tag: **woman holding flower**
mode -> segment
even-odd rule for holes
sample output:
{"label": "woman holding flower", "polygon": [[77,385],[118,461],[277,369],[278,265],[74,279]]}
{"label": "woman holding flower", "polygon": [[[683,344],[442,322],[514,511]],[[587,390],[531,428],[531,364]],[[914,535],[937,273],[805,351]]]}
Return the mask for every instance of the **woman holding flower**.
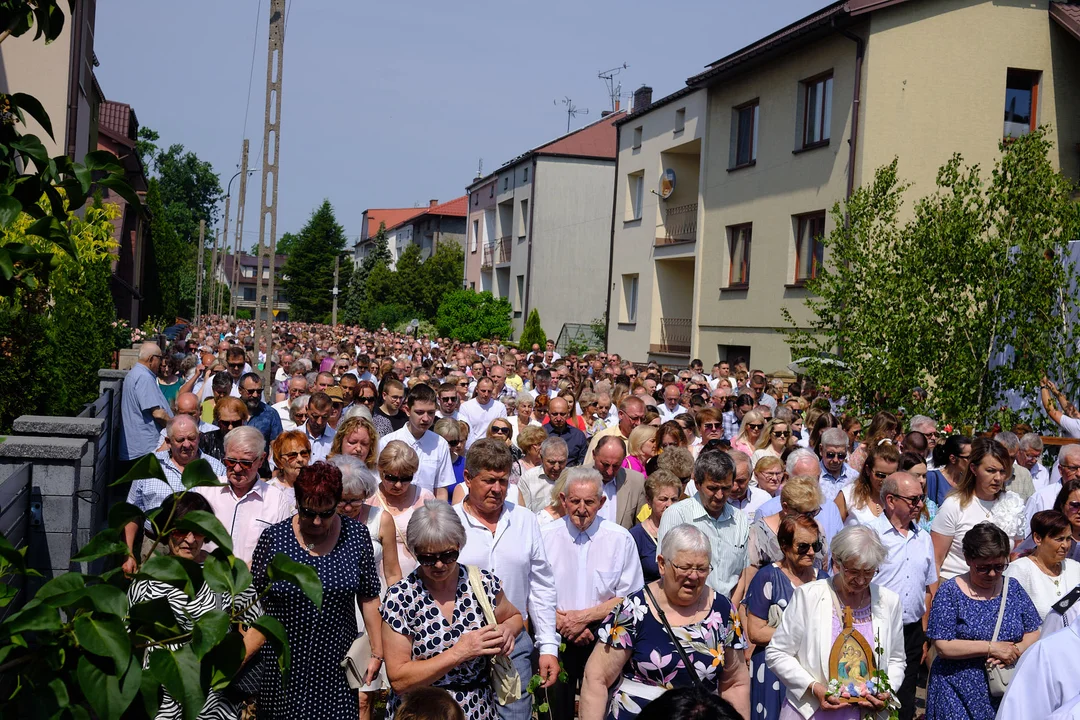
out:
{"label": "woman holding flower", "polygon": [[[598,629],[596,646],[586,665],[579,712],[581,720],[633,720],[648,703],[672,688],[699,685],[729,701],[743,717],[749,717],[749,678],[742,652],[745,646],[739,619],[729,600],[705,585],[711,568],[711,543],[699,529],[685,523],[666,533],[657,560],[661,578],[625,598]],[[665,616],[692,666],[688,671],[660,618]],[[608,690],[614,685],[614,699]]]}

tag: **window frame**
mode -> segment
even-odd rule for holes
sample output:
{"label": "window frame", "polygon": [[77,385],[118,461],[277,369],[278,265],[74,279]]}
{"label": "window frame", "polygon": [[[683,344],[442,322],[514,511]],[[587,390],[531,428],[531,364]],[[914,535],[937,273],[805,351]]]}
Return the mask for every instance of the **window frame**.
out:
{"label": "window frame", "polygon": [[636,150],[642,148],[643,130],[643,126],[638,126],[633,129],[633,136],[631,149]]}
{"label": "window frame", "polygon": [[623,274],[623,300],[625,313],[625,317],[619,321],[623,324],[637,324],[637,307],[640,289],[640,273]]}
{"label": "window frame", "polygon": [[[1008,79],[1009,73],[1017,73],[1032,77],[1032,82],[1030,107],[1030,115],[1027,134],[1033,133],[1038,126],[1039,107],[1038,109],[1039,94],[1042,77],[1042,71],[1022,68],[1007,67],[1006,72],[1006,81],[1005,85],[1006,97],[1009,89]],[[1007,135],[1005,131],[1003,118],[1002,136],[1004,140],[1010,141],[1022,136]],[[1008,106],[1006,101],[1006,110]]]}
{"label": "window frame", "polygon": [[642,220],[644,214],[643,210],[645,190],[644,192],[644,169],[627,173],[628,186],[627,191],[627,207],[630,213],[624,212],[624,222],[637,222]]}
{"label": "window frame", "polygon": [[[749,285],[751,265],[752,231],[753,223],[742,223],[734,225],[727,226],[729,264],[728,283],[727,288],[732,289],[746,289]],[[735,252],[739,235],[744,229],[747,233],[744,244],[742,258],[736,264]],[[738,266],[740,270],[741,280],[735,280],[735,270]]]}
{"label": "window frame", "polygon": [[[825,235],[827,216],[826,211],[822,210],[795,216],[796,223],[795,249],[796,253],[793,286],[803,286],[807,282],[817,277],[823,260],[824,246],[819,239]],[[803,231],[807,224],[812,224],[820,221],[820,231],[816,236],[812,235],[809,238],[809,249],[811,256],[809,276],[800,276],[803,256]]]}
{"label": "window frame", "polygon": [[[733,108],[734,116],[734,135],[732,164],[729,170],[736,170],[756,165],[756,159],[760,120],[760,98],[755,98]],[[751,123],[749,141],[749,157],[747,161],[740,163],[740,145],[743,111],[751,110]]]}
{"label": "window frame", "polygon": [[685,129],[686,107],[682,107],[675,110],[674,134],[682,133]]}
{"label": "window frame", "polygon": [[[826,114],[831,121],[831,107],[829,107],[832,96],[833,71],[830,70],[802,81],[803,119],[802,126],[801,149],[805,150],[828,145],[831,139],[830,125],[825,122]],[[823,85],[823,97],[821,107],[821,115],[815,119],[822,136],[819,140],[810,141],[807,136],[811,109],[810,105],[810,90],[819,84]],[[826,83],[828,83],[828,92],[824,93]]]}

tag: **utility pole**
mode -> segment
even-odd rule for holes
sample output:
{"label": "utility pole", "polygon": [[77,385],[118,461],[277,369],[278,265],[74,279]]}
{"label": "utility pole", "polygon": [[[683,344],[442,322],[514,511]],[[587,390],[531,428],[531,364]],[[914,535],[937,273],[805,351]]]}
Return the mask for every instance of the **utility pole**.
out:
{"label": "utility pole", "polygon": [[242,251],[242,238],[244,218],[246,203],[246,187],[247,177],[249,173],[248,169],[249,139],[243,139],[240,184],[237,215],[236,234],[234,249],[234,259],[232,277],[230,287],[229,317],[235,321],[238,283],[240,275],[239,255]]}
{"label": "utility pole", "polygon": [[[285,0],[271,0],[264,130],[262,168],[262,183],[259,238],[258,285],[256,315],[256,360],[260,345],[265,344],[265,360],[263,370],[264,390],[272,399],[273,377],[271,366],[274,294],[275,289],[276,227],[278,170],[285,14]],[[262,267],[264,253],[269,267],[267,291],[263,296]],[[265,327],[258,324],[260,305],[265,305],[266,313]]]}
{"label": "utility pole", "polygon": [[199,239],[197,261],[196,295],[195,300],[195,319],[197,320],[201,316],[202,304],[202,292],[204,269],[205,222],[205,220],[200,220],[199,229]]}
{"label": "utility pole", "polygon": [[339,292],[338,284],[339,276],[339,269],[340,255],[335,256],[334,275],[334,279],[332,293],[333,297],[332,310],[332,326],[337,327],[338,298]]}
{"label": "utility pole", "polygon": [[[215,315],[218,311],[218,302],[219,296],[217,279],[217,274],[219,250],[222,234],[220,229],[215,232],[215,237],[209,281],[210,285],[210,296],[208,306],[208,314]],[[226,204],[226,225],[228,216],[228,201]]]}

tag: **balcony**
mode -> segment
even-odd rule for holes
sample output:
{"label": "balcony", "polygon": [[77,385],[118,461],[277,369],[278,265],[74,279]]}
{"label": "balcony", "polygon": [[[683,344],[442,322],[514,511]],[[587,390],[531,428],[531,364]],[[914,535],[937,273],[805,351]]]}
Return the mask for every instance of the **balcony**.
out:
{"label": "balcony", "polygon": [[665,235],[656,238],[656,245],[660,246],[686,242],[691,243],[696,241],[698,203],[691,203],[666,209],[663,230]]}
{"label": "balcony", "polygon": [[692,318],[674,318],[666,317],[660,319],[660,343],[650,344],[650,352],[657,354],[689,356],[691,351],[691,338]]}
{"label": "balcony", "polygon": [[483,250],[483,256],[481,266],[481,271],[490,271],[493,266],[507,264],[511,262],[512,247],[513,245],[511,236],[508,236],[500,238],[494,242],[486,244]]}

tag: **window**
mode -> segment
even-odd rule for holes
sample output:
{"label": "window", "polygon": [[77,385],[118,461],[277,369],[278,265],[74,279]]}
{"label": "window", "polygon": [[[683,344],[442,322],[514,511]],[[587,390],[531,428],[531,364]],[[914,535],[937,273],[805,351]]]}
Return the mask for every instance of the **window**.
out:
{"label": "window", "polygon": [[479,196],[478,195],[474,195],[473,198],[473,206],[476,206],[478,203]]}
{"label": "window", "polygon": [[516,275],[516,292],[514,297],[513,306],[514,312],[516,317],[521,315],[522,311],[523,300],[525,292],[525,280],[524,275]]}
{"label": "window", "polygon": [[529,202],[526,198],[520,201],[520,207],[519,238],[523,240],[526,236],[529,218],[528,211],[529,213]]}
{"label": "window", "polygon": [[472,253],[477,252],[479,235],[479,220],[473,220],[472,229],[472,236],[470,249]]}
{"label": "window", "polygon": [[796,216],[796,259],[795,282],[803,282],[817,276],[823,259],[823,246],[820,239],[825,233],[825,222],[826,216],[824,211]]}
{"label": "window", "polygon": [[628,323],[636,323],[637,303],[638,298],[639,278],[639,274],[627,274],[622,276],[623,295],[622,316],[619,322]]}
{"label": "window", "polygon": [[759,102],[755,100],[744,105],[734,109],[733,136],[734,153],[732,167],[734,168],[743,167],[754,164],[756,160],[759,118]]}
{"label": "window", "polygon": [[254,278],[256,273],[256,268],[252,266],[242,266],[241,271],[242,276],[246,278]]}
{"label": "window", "polygon": [[528,183],[529,181],[529,168],[527,165],[524,169],[523,178],[523,182]]}
{"label": "window", "polygon": [[244,287],[243,290],[243,299],[246,301],[256,301],[256,288],[250,287]]}
{"label": "window", "polygon": [[680,108],[676,110],[675,119],[674,132],[677,133],[683,132],[685,128],[685,118],[686,112],[685,108]]}
{"label": "window", "polygon": [[832,91],[833,78],[831,74],[803,82],[804,104],[804,115],[802,147],[809,147],[828,142],[830,138]]}
{"label": "window", "polygon": [[734,287],[747,286],[749,282],[750,270],[750,259],[752,228],[751,224],[728,226],[728,236],[730,253],[729,286]]}
{"label": "window", "polygon": [[627,200],[624,220],[628,222],[642,219],[642,209],[644,198],[644,170],[628,174]]}
{"label": "window", "polygon": [[509,177],[505,175],[503,185],[504,192],[508,189]]}
{"label": "window", "polygon": [[633,142],[632,149],[639,149],[642,144],[643,126],[640,126],[633,129]]}
{"label": "window", "polygon": [[1038,86],[1040,73],[1036,71],[1014,69],[1010,68],[1007,72],[1004,120],[1004,137],[1018,137],[1028,134],[1037,127]]}

